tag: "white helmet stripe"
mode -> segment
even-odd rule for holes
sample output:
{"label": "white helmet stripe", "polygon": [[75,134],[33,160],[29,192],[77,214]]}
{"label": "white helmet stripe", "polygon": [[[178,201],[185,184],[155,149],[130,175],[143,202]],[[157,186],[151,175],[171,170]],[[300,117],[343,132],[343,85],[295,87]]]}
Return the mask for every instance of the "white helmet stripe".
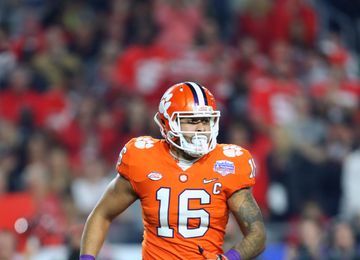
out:
{"label": "white helmet stripe", "polygon": [[195,91],[198,101],[198,105],[200,106],[204,106],[206,105],[205,100],[204,94],[200,87],[196,83],[192,82],[186,82],[188,86],[190,85]]}

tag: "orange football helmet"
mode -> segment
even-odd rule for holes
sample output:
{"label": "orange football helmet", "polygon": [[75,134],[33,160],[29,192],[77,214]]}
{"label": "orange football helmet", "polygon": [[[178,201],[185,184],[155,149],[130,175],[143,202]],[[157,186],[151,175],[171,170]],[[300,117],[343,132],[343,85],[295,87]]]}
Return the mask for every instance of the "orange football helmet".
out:
{"label": "orange football helmet", "polygon": [[[194,157],[199,157],[205,155],[215,148],[217,141],[216,139],[219,131],[219,125],[220,111],[216,110],[216,102],[214,97],[208,89],[194,82],[183,82],[172,86],[165,92],[160,101],[159,109],[154,118],[160,129],[162,135],[170,144]],[[180,118],[210,118],[210,131],[206,132],[199,132],[181,131]],[[183,134],[189,134],[193,135],[191,142],[187,141]]]}

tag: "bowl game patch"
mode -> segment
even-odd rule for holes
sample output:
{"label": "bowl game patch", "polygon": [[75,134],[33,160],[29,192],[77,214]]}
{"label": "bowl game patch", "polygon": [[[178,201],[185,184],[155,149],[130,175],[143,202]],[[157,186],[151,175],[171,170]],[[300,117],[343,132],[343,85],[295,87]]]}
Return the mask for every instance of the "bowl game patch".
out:
{"label": "bowl game patch", "polygon": [[225,176],[229,174],[234,174],[235,172],[235,167],[233,162],[226,160],[219,160],[215,162],[213,170],[218,173],[222,175],[223,176]]}

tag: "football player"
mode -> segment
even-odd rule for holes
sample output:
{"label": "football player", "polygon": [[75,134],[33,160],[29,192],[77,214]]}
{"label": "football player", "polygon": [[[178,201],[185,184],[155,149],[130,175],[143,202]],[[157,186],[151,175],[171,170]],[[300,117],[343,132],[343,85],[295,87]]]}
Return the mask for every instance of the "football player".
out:
{"label": "football player", "polygon": [[[158,112],[153,118],[160,128],[163,139],[155,139],[149,136],[138,137],[129,141],[121,151],[116,167],[119,174],[110,184],[106,191],[87,219],[81,242],[81,260],[93,260],[98,253],[106,237],[111,221],[128,207],[138,198],[141,202],[144,231],[142,247],[142,259],[227,259],[231,260],[250,259],[260,254],[265,246],[265,230],[261,212],[252,194],[251,188],[255,183],[255,166],[253,158],[247,150],[234,144],[217,144],[220,113],[217,109],[214,97],[205,87],[193,82],[185,82],[174,85],[166,91],[161,99]],[[234,241],[234,247],[224,253],[222,248],[229,211],[234,215],[244,236],[240,241]]]}

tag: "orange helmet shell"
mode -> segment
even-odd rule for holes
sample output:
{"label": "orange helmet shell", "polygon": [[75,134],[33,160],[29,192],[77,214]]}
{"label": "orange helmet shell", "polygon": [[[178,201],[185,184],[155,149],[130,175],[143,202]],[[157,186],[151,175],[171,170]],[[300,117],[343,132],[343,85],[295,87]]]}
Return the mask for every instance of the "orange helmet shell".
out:
{"label": "orange helmet shell", "polygon": [[173,118],[174,112],[187,112],[191,113],[196,112],[212,112],[216,110],[216,102],[214,97],[209,90],[202,86],[196,83],[190,82],[182,82],[184,83],[179,83],[172,86],[166,91],[161,99],[159,107],[159,116],[162,123],[164,125],[165,131],[170,131],[169,120]]}

